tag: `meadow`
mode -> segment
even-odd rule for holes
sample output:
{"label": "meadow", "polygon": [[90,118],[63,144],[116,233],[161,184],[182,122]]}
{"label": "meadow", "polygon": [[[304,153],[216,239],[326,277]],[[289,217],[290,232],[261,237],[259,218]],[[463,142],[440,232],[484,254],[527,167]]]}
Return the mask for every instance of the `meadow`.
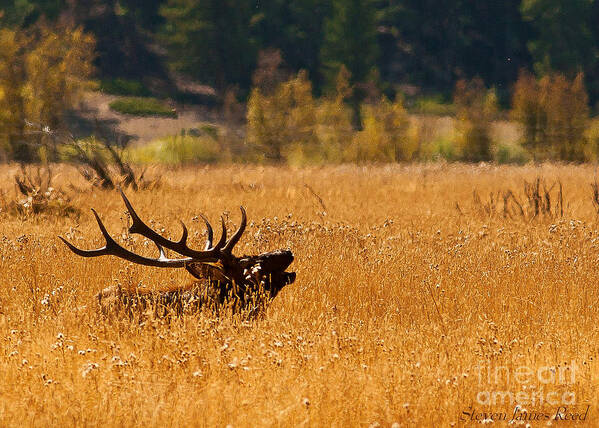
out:
{"label": "meadow", "polygon": [[[115,282],[153,287],[182,284],[192,279],[185,271],[142,267],[111,257],[84,259],[73,255],[56,237],[61,234],[82,248],[98,247],[103,241],[89,208],[96,208],[116,241],[141,253],[154,254],[141,238],[128,236],[126,210],[117,192],[91,189],[72,167],[57,166],[53,187],[62,189],[81,212],[63,216],[52,213],[16,216],[0,211],[0,426],[314,426],[456,426],[487,422],[540,426],[569,424],[575,418],[588,425],[599,425],[599,235],[597,206],[593,201],[594,167],[550,164],[518,166],[473,165],[436,163],[386,166],[334,166],[305,168],[246,166],[155,168],[148,173],[164,176],[158,188],[127,193],[139,213],[169,238],[179,237],[178,218],[190,227],[190,244],[200,248],[205,235],[201,212],[215,224],[223,211],[230,231],[239,223],[239,204],[246,207],[250,223],[235,252],[250,254],[287,247],[294,251],[297,279],[274,299],[263,316],[249,320],[233,316],[215,317],[208,313],[190,314],[168,320],[148,316],[136,319],[103,316],[96,308],[95,294]],[[5,202],[17,198],[13,179],[17,166],[0,167],[0,191]],[[537,176],[541,178],[537,199],[529,197]]]}

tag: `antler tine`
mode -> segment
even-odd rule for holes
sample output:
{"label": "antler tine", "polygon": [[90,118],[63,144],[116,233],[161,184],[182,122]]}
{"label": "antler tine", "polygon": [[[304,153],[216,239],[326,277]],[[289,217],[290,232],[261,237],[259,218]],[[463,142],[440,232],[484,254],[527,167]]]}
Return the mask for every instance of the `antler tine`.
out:
{"label": "antler tine", "polygon": [[122,247],[110,236],[96,211],[92,207],[92,211],[95,217],[101,232],[105,240],[106,244],[102,248],[91,250],[83,250],[76,247],[65,239],[59,236],[59,237],[68,247],[72,251],[76,254],[83,257],[93,257],[107,255],[113,255],[137,264],[156,267],[168,267],[175,268],[184,267],[194,260],[190,258],[178,259],[169,259],[165,257],[162,247],[156,243],[160,253],[159,259],[153,259],[138,255]]}
{"label": "antler tine", "polygon": [[206,243],[205,248],[205,250],[209,250],[212,246],[213,242],[213,230],[211,225],[206,217],[202,214],[200,214],[201,217],[204,221],[206,225],[208,234]]}
{"label": "antler tine", "polygon": [[183,223],[183,233],[181,239],[176,242],[165,238],[154,231],[142,221],[125,195],[123,191],[119,188],[120,193],[132,219],[132,224],[129,229],[129,232],[138,234],[150,240],[163,247],[174,251],[184,256],[192,258],[196,261],[200,261],[208,259],[218,259],[218,250],[221,248],[217,246],[203,251],[194,250],[189,248],[186,243],[187,235],[187,229]]}
{"label": "antler tine", "polygon": [[186,242],[188,237],[188,230],[183,221],[179,220],[180,223],[182,227],[183,233],[182,231],[182,235],[179,241],[181,244],[186,246]]}
{"label": "antler tine", "polygon": [[61,236],[57,237],[62,240],[67,246],[71,251],[80,256],[85,257],[91,257],[105,255],[109,255],[106,246],[98,249],[92,250],[86,250],[80,249],[72,244]]}
{"label": "antler tine", "polygon": [[245,230],[247,223],[247,217],[246,212],[243,206],[240,206],[240,208],[242,215],[241,223],[236,231],[232,236],[227,242],[222,250],[222,252],[227,254],[231,254],[233,248],[237,243],[241,237]]}
{"label": "antler tine", "polygon": [[220,251],[226,243],[227,235],[226,227],[225,222],[223,217],[221,215],[221,225],[222,229],[221,236],[219,240],[215,246],[212,248],[215,250]]}

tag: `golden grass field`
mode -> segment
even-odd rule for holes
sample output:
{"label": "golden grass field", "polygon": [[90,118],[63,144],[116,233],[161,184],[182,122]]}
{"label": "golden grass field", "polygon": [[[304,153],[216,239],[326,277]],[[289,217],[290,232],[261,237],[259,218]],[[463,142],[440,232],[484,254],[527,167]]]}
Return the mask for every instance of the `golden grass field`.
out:
{"label": "golden grass field", "polygon": [[[0,426],[312,426],[460,426],[495,418],[495,425],[505,425],[516,414],[515,422],[535,426],[564,425],[579,412],[587,426],[599,426],[599,224],[590,189],[596,173],[592,166],[537,166],[508,167],[435,164],[427,165],[372,167],[345,166],[304,169],[241,166],[153,170],[164,175],[161,187],[151,191],[127,192],[139,214],[173,239],[180,234],[179,218],[191,228],[191,244],[203,246],[204,224],[193,218],[204,212],[215,225],[221,212],[227,211],[230,230],[239,222],[238,205],[245,205],[251,223],[235,251],[248,254],[288,247],[295,255],[296,282],[284,289],[261,318],[246,321],[229,316],[216,320],[206,313],[165,320],[148,317],[143,320],[107,318],[97,311],[94,295],[115,282],[153,286],[183,284],[191,278],[185,271],[139,267],[111,257],[84,259],[73,255],[56,237],[60,234],[84,249],[98,246],[103,242],[89,208],[96,207],[111,233],[123,244],[128,224],[124,206],[116,191],[91,191],[75,170],[58,166],[54,184],[72,196],[72,204],[82,209],[80,219],[41,215],[22,219],[0,212]],[[492,192],[512,190],[523,204],[523,182],[539,177],[563,183],[563,217],[502,215],[501,203],[490,216],[483,207]],[[0,187],[7,200],[15,198],[13,166],[0,168]],[[150,254],[136,237],[131,248]],[[567,404],[557,420],[553,419],[564,400]],[[497,392],[513,394],[515,401],[506,398]],[[483,202],[474,203],[474,189]]]}

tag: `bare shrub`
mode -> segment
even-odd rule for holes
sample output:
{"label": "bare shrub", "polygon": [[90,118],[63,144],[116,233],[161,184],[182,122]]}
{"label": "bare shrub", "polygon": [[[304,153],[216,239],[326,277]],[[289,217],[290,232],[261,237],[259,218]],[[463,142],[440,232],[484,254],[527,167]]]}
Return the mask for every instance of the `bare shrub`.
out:
{"label": "bare shrub", "polygon": [[66,216],[79,218],[80,210],[71,204],[71,199],[63,190],[52,187],[53,171],[49,165],[41,166],[26,166],[21,163],[19,172],[14,176],[15,184],[15,198],[11,200],[6,200],[5,194],[3,197],[1,210],[6,212],[12,215],[23,219],[42,214],[62,217]]}
{"label": "bare shrub", "polygon": [[[535,218],[539,216],[552,217],[563,217],[564,212],[563,201],[563,189],[561,181],[558,180],[548,187],[546,181],[538,177],[530,182],[524,181],[524,191],[528,204],[528,214],[529,218]],[[552,192],[554,188],[558,189],[552,199]]]}
{"label": "bare shrub", "polygon": [[473,203],[476,210],[483,216],[492,218],[498,216],[511,219],[518,218],[529,221],[538,218],[560,218],[564,216],[563,188],[561,181],[557,180],[550,185],[543,179],[538,176],[535,180],[529,181],[524,180],[521,194],[510,189],[502,190],[490,193],[487,198],[482,198],[475,189],[473,192]]}
{"label": "bare shrub", "polygon": [[123,152],[124,148],[118,148],[104,141],[91,138],[86,140],[79,140],[71,139],[63,147],[64,151],[63,155],[71,162],[76,164],[81,175],[94,186],[104,189],[113,189],[120,186],[134,190],[151,189],[159,186],[159,179],[146,179],[146,168],[137,174],[133,167],[125,160]]}

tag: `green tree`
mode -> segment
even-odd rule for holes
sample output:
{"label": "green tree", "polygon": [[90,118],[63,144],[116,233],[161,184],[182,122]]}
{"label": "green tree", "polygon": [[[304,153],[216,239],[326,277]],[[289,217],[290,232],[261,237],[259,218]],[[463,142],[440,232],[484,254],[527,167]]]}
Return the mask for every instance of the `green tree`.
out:
{"label": "green tree", "polygon": [[40,0],[36,1],[26,0],[0,0],[0,26],[21,27],[27,27],[35,23],[40,17],[44,16],[51,20],[56,19],[66,6],[66,0]]}
{"label": "green tree", "polygon": [[142,27],[152,31],[156,30],[163,22],[163,18],[159,13],[161,5],[166,1],[164,0],[120,0],[120,6],[124,8],[127,15],[133,18],[136,23]]}
{"label": "green tree", "polygon": [[262,49],[273,48],[281,51],[284,63],[293,71],[307,70],[316,92],[320,91],[322,83],[320,52],[323,41],[325,20],[330,15],[331,5],[331,0],[271,0],[266,2],[257,2],[252,19],[254,23],[253,33]]}
{"label": "green tree", "polygon": [[524,18],[530,22],[536,32],[534,38],[530,41],[528,46],[533,58],[535,70],[539,74],[545,74],[555,71],[563,72],[572,77],[581,71],[585,71],[596,62],[597,54],[597,46],[594,46],[592,28],[597,26],[597,22],[590,21],[594,0],[524,0],[522,4],[522,11]]}
{"label": "green tree", "polygon": [[523,21],[520,12],[520,0],[489,1],[471,0],[404,0],[386,1],[380,0],[377,16],[378,40],[382,53],[379,62],[381,77],[388,81],[412,83],[424,88],[443,92],[449,96],[456,81],[463,78],[471,79],[479,75],[490,86],[497,86],[499,90],[506,88],[499,95],[507,96],[507,85],[516,80],[519,69],[528,66],[530,61],[526,44],[530,31],[528,24]]}
{"label": "green tree", "polygon": [[170,62],[174,68],[187,74],[192,77],[208,84],[214,85],[221,97],[229,86],[238,85],[243,88],[249,88],[252,72],[256,58],[256,47],[251,35],[251,3],[231,0],[169,0],[160,10],[165,22],[162,32],[163,39],[169,49]]}
{"label": "green tree", "polygon": [[346,67],[351,76],[350,82],[353,87],[352,95],[349,101],[355,113],[355,122],[359,125],[359,105],[365,95],[358,84],[366,82],[370,75],[375,70],[378,48],[376,38],[375,9],[371,0],[332,0],[332,16],[326,20],[324,38],[321,53],[321,58],[324,78],[330,89],[334,89],[337,77],[342,66]]}
{"label": "green tree", "polygon": [[350,0],[332,0],[332,16],[326,20],[324,38],[321,53],[322,64],[327,83],[334,89],[336,78],[342,65],[346,67],[351,74],[353,83],[365,81],[375,66],[378,53],[378,49],[376,41],[375,13],[372,1]]}

